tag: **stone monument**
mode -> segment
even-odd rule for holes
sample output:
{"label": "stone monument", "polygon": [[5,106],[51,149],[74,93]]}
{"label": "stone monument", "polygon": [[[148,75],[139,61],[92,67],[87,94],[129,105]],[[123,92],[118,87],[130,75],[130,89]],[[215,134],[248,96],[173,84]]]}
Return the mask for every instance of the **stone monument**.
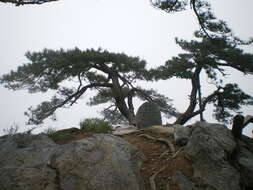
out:
{"label": "stone monument", "polygon": [[155,103],[151,102],[144,102],[139,108],[136,115],[136,119],[135,122],[138,129],[149,127],[155,125],[162,125],[162,121],[161,114],[159,107]]}

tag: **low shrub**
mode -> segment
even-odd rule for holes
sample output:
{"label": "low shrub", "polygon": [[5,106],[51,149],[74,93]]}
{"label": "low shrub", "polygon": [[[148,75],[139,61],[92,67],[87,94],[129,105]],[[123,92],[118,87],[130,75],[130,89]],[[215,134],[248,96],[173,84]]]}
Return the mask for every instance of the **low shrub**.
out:
{"label": "low shrub", "polygon": [[52,140],[53,138],[53,141],[57,141],[65,139],[71,138],[73,134],[70,131],[66,130],[60,130],[58,131],[54,128],[49,128],[45,130],[44,133],[48,135]]}
{"label": "low shrub", "polygon": [[90,119],[86,119],[80,122],[80,129],[85,132],[104,133],[111,133],[112,129],[111,125],[107,121],[97,118],[92,118]]}

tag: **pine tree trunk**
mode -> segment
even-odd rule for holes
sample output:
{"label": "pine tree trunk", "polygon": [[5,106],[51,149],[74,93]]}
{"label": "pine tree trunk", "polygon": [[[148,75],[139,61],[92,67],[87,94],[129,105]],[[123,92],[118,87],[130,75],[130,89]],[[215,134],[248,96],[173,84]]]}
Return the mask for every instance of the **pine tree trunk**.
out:
{"label": "pine tree trunk", "polygon": [[[201,89],[200,80],[198,80],[198,95],[199,109],[200,111],[202,108],[202,100]],[[200,114],[200,121],[204,121],[203,115],[203,111],[201,111]]]}
{"label": "pine tree trunk", "polygon": [[116,104],[117,107],[121,113],[129,122],[129,124],[134,124],[135,119],[133,103],[132,102],[132,98],[133,94],[130,92],[128,95],[128,105],[126,104],[125,99],[125,94],[123,94],[122,88],[120,84],[117,76],[114,76],[112,77],[113,85],[114,86],[112,90],[113,91]]}
{"label": "pine tree trunk", "polygon": [[190,103],[188,107],[184,113],[178,117],[174,124],[178,124],[182,125],[184,124],[190,119],[197,115],[193,114],[193,113],[196,107],[197,103],[197,97],[199,82],[199,76],[202,69],[201,65],[200,67],[199,65],[195,70],[193,75],[191,79],[192,88],[190,96]]}

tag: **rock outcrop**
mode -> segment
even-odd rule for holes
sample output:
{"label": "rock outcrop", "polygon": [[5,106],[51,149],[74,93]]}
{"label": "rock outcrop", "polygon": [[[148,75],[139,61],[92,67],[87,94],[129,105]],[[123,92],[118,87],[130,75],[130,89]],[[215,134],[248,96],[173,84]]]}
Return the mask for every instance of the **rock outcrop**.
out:
{"label": "rock outcrop", "polygon": [[27,138],[26,142],[21,147],[18,140],[18,135],[0,137],[0,190],[56,190],[98,190],[141,190],[145,188],[139,171],[144,155],[131,145],[120,138],[110,135],[94,135],[88,138],[63,145],[57,145],[45,135],[28,136],[22,138]]}
{"label": "rock outcrop", "polygon": [[136,115],[135,119],[136,127],[140,129],[148,127],[155,125],[162,125],[162,121],[160,109],[159,108],[155,103],[151,102],[144,102],[139,108]]}
{"label": "rock outcrop", "polygon": [[[140,168],[144,155],[131,145],[121,138],[107,134],[94,135],[88,138],[71,142],[67,144],[61,145],[55,143],[47,136],[42,134],[38,135],[18,134],[0,137],[0,190],[67,190],[71,189],[78,190],[145,190],[144,184],[140,174]],[[176,163],[180,164],[183,158],[188,161],[186,166],[190,168],[190,172],[175,166],[178,164],[173,165],[173,173],[166,175],[166,179],[169,178],[175,182],[181,190],[248,190],[253,189],[253,140],[245,136],[237,139],[233,136],[231,131],[224,125],[199,122],[194,125],[186,127],[178,125],[170,125],[170,127],[160,126],[154,126],[132,131],[129,132],[138,134],[145,133],[160,137],[161,135],[163,140],[167,140],[177,144],[176,151],[170,151],[174,155],[169,159],[178,159]],[[145,171],[149,171],[153,167],[145,166]],[[163,152],[163,156],[170,155]],[[141,150],[149,149],[149,146]],[[130,133],[126,130],[124,134]],[[155,160],[148,160],[152,162]]]}
{"label": "rock outcrop", "polygon": [[197,190],[232,190],[253,189],[253,144],[253,140],[244,136],[239,140],[235,140],[230,130],[223,125],[206,123],[199,123],[192,127],[189,136],[189,140],[184,150],[186,155],[192,162],[194,173],[192,178],[190,179],[181,173],[177,173],[173,178],[176,183],[180,186],[182,190],[192,189]]}

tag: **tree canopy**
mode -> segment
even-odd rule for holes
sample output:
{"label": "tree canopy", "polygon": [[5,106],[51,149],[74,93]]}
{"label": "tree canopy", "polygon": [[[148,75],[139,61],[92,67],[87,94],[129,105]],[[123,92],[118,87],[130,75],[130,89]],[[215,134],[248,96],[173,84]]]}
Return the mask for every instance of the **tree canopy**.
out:
{"label": "tree canopy", "polygon": [[[225,37],[218,40],[216,38],[215,43],[212,39],[197,35],[200,33],[196,32],[194,36],[202,40],[193,40],[189,41],[176,39],[176,43],[187,53],[182,53],[175,57],[167,61],[164,65],[152,70],[153,76],[156,80],[162,79],[165,80],[174,77],[191,80],[191,86],[192,86],[189,105],[184,113],[177,118],[176,123],[183,124],[193,117],[200,114],[203,121],[202,114],[207,104],[213,103],[215,107],[214,114],[215,118],[220,121],[227,122],[233,111],[239,111],[242,105],[253,105],[253,98],[249,95],[243,92],[238,86],[238,84],[224,84],[223,79],[226,75],[226,68],[233,68],[245,74],[253,74],[253,54],[246,53],[236,44],[229,40]],[[200,75],[202,71],[205,71],[208,78],[211,84],[215,85],[216,89],[214,92],[206,97],[202,97],[201,92],[201,80]],[[196,110],[197,103],[199,103],[199,108]]]}
{"label": "tree canopy", "polygon": [[29,108],[30,112],[26,112],[30,124],[39,124],[46,118],[53,115],[58,108],[71,106],[78,101],[81,96],[89,90],[93,90],[98,93],[90,100],[89,105],[96,105],[106,103],[110,103],[109,107],[103,112],[106,115],[119,112],[127,119],[129,123],[134,123],[134,111],[133,98],[137,96],[142,99],[156,102],[166,114],[177,116],[177,113],[170,103],[171,100],[161,95],[154,90],[145,90],[135,84],[139,80],[147,80],[146,62],[136,57],[130,57],[123,53],[111,53],[105,50],[99,49],[98,50],[90,49],[83,51],[77,48],[70,50],[65,50],[61,49],[57,51],[46,49],[41,52],[26,53],[26,56],[30,62],[22,66],[18,67],[16,71],[12,71],[8,74],[4,75],[0,78],[0,82],[8,88],[13,90],[26,89],[31,93],[40,92],[46,92],[49,90],[57,91],[50,101],[43,102],[35,108]]}

